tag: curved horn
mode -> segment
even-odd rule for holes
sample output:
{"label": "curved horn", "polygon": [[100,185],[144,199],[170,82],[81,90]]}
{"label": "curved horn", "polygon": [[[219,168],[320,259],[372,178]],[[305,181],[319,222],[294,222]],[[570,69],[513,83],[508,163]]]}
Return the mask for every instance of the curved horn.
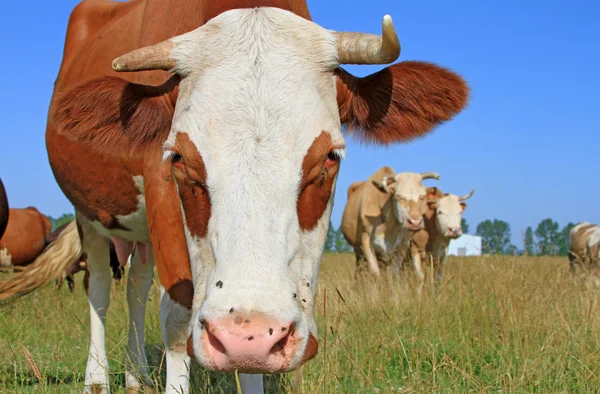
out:
{"label": "curved horn", "polygon": [[468,194],[464,196],[460,197],[459,196],[459,201],[464,201],[468,199],[474,194],[475,190],[475,188],[473,188],[471,192]]}
{"label": "curved horn", "polygon": [[390,15],[384,15],[382,23],[382,36],[364,33],[346,32],[338,32],[334,33],[337,39],[338,56],[340,64],[386,64],[391,63],[399,57],[401,48],[399,40],[397,35]]}
{"label": "curved horn", "polygon": [[170,57],[171,50],[176,46],[172,41],[167,40],[154,45],[141,48],[132,51],[113,60],[112,65],[113,70],[119,72],[128,71],[161,70],[170,71],[175,67],[176,63],[174,59]]}
{"label": "curved horn", "polygon": [[434,172],[424,172],[426,173],[421,173],[421,176],[423,180],[428,179],[433,179],[440,180],[440,176],[438,173]]}

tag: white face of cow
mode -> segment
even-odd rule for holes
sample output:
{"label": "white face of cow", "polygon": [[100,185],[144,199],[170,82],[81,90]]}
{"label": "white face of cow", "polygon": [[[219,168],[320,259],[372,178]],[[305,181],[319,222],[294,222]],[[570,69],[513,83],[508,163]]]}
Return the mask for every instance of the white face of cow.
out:
{"label": "white face of cow", "polygon": [[[332,206],[339,161],[344,152],[333,71],[337,66],[336,40],[332,34],[313,23],[282,10],[265,8],[236,10],[221,14],[197,31],[172,40],[179,45],[173,52],[179,74],[183,76],[170,135],[165,145],[165,160],[172,161],[178,184],[194,278],[195,289],[191,335],[195,358],[204,366],[215,369],[260,372],[292,369],[316,353],[316,324],[312,314],[318,269]],[[424,191],[422,187],[410,194],[412,198]]]}
{"label": "white face of cow", "polygon": [[439,199],[436,205],[436,221],[438,229],[443,236],[454,239],[460,237],[462,234],[461,221],[463,212],[466,207],[466,203],[460,201],[458,196],[452,194],[448,194]]}
{"label": "white face of cow", "polygon": [[[425,177],[421,174],[409,172],[405,172],[396,175],[393,183],[387,185],[387,189],[393,196],[393,202],[394,212],[397,219],[401,226],[409,230],[419,230],[424,228],[423,214],[425,213],[427,207],[426,202],[426,189],[421,180],[431,177],[440,179],[436,173]],[[384,179],[383,183],[385,186],[388,182]]]}
{"label": "white face of cow", "polygon": [[[419,62],[403,62],[386,68],[366,78],[356,78],[337,66],[341,64],[381,64],[395,62],[401,50],[390,16],[383,17],[381,36],[349,32],[330,32],[287,11],[271,8],[258,8],[226,11],[192,32],[128,53],[112,61],[114,71],[168,70],[177,74],[170,83],[179,82],[177,99],[169,136],[164,145],[164,160],[171,165],[176,180],[194,279],[193,317],[187,351],[207,368],[248,372],[272,372],[293,369],[316,354],[316,324],[312,315],[319,262],[326,235],[340,159],[345,153],[340,123],[346,124],[346,130],[364,140],[377,143],[407,142],[428,132],[457,113],[467,103],[468,87],[459,76],[434,64]],[[398,202],[397,217],[418,220],[423,211],[409,206],[424,203],[425,188],[420,184],[421,176],[416,173],[405,181],[398,176],[399,196],[407,199],[409,208]],[[150,96],[155,89],[135,90],[142,100],[133,110],[145,118],[170,98]],[[112,101],[104,105],[119,113],[123,109]],[[111,78],[103,82],[119,86],[119,82]],[[131,129],[144,131],[145,123]],[[164,187],[159,191],[175,197]]]}

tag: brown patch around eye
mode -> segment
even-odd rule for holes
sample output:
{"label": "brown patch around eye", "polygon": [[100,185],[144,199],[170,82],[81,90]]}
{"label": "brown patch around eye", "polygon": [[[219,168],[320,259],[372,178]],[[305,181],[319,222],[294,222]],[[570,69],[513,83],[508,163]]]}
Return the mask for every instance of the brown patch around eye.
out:
{"label": "brown patch around eye", "polygon": [[306,231],[314,229],[325,210],[330,199],[334,180],[339,168],[339,160],[336,156],[331,154],[332,139],[329,134],[324,131],[314,140],[303,161],[302,172],[302,179],[300,187],[300,193],[297,204],[297,210],[300,227]]}
{"label": "brown patch around eye", "polygon": [[211,206],[210,197],[205,184],[206,180],[206,171],[203,160],[195,145],[190,141],[188,133],[178,132],[175,142],[180,152],[181,158],[175,161],[176,157],[172,157],[173,167],[175,170],[175,177],[178,185],[179,193],[186,220],[187,227],[193,236],[201,238],[205,237],[207,232],[208,223],[211,213]]}

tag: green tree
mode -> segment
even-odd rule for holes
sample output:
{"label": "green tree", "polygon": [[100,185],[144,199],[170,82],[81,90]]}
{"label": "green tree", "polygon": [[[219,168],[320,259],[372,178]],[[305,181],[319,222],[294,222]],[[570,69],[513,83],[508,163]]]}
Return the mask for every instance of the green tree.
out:
{"label": "green tree", "polygon": [[331,221],[330,220],[325,243],[324,248],[325,253],[326,252],[335,252],[336,250],[337,233]]}
{"label": "green tree", "polygon": [[469,226],[465,218],[463,217],[461,220],[461,226],[463,234],[468,234],[469,230]]}
{"label": "green tree", "polygon": [[549,218],[548,218],[541,221],[538,225],[535,231],[535,235],[537,239],[537,248],[540,255],[555,255],[558,253],[559,245],[558,247],[559,235],[559,227],[558,223]]}
{"label": "green tree", "polygon": [[511,233],[510,230],[510,225],[504,221],[495,219],[493,220],[486,220],[478,224],[476,231],[477,235],[482,237],[482,252],[488,254],[504,254],[510,251],[512,246],[510,242]]}
{"label": "green tree", "polygon": [[351,245],[347,242],[343,235],[341,227],[341,225],[336,232],[337,237],[336,235],[335,249],[336,249],[338,253],[349,253],[353,251],[353,249]]}
{"label": "green tree", "polygon": [[52,229],[52,231],[54,231],[58,228],[64,224],[69,222],[75,219],[75,215],[71,213],[65,213],[60,216],[60,217],[56,218],[50,217],[52,216],[47,216],[50,221]]}
{"label": "green tree", "polygon": [[524,251],[527,255],[532,256],[536,254],[534,237],[533,232],[532,226],[528,226],[525,232],[524,241]]}
{"label": "green tree", "polygon": [[575,224],[570,222],[560,231],[559,236],[557,243],[558,247],[558,255],[563,256],[568,256],[569,246],[569,233]]}

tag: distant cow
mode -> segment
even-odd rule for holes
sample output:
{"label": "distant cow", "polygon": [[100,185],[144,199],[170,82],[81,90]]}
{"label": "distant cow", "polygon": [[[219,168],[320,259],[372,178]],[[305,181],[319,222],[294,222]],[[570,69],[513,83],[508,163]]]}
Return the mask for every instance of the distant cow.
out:
{"label": "distant cow", "polygon": [[0,239],[2,238],[8,223],[9,211],[8,201],[2,180],[0,178]]}
{"label": "distant cow", "polygon": [[[345,238],[354,248],[357,262],[357,276],[363,269],[363,263],[366,259],[368,269],[376,276],[380,276],[380,269],[379,264],[389,265],[403,260],[403,256],[395,256],[397,251],[406,251],[406,246],[413,232],[424,228],[423,214],[426,208],[426,189],[420,181],[427,179],[439,179],[439,174],[430,172],[421,174],[409,172],[395,174],[392,168],[386,166],[378,170],[367,181],[353,183],[348,190],[348,201],[343,214],[342,223],[342,231]],[[421,271],[416,275],[422,275]]]}
{"label": "distant cow", "polygon": [[[460,197],[453,194],[445,194],[436,187],[429,187],[427,191],[427,209],[424,215],[424,229],[413,234],[405,261],[411,261],[416,272],[422,272],[422,261],[429,257],[434,258],[435,280],[441,280],[443,267],[448,257],[448,247],[451,239],[456,239],[462,235],[461,221],[463,213],[466,207],[466,201],[474,194],[475,189],[465,196]],[[424,276],[419,276],[419,287],[422,288],[424,281]]]}
{"label": "distant cow", "polygon": [[581,268],[586,268],[592,270],[596,270],[600,262],[600,226],[585,222],[581,222],[571,229],[569,233],[569,253],[570,267],[571,273],[575,271],[576,264]]}
{"label": "distant cow", "polygon": [[47,239],[51,230],[51,224],[48,218],[33,207],[25,208],[13,208],[9,209],[9,217],[5,232],[0,240],[0,266],[4,267],[13,266],[24,266],[34,261],[38,255],[42,252],[47,244]]}

